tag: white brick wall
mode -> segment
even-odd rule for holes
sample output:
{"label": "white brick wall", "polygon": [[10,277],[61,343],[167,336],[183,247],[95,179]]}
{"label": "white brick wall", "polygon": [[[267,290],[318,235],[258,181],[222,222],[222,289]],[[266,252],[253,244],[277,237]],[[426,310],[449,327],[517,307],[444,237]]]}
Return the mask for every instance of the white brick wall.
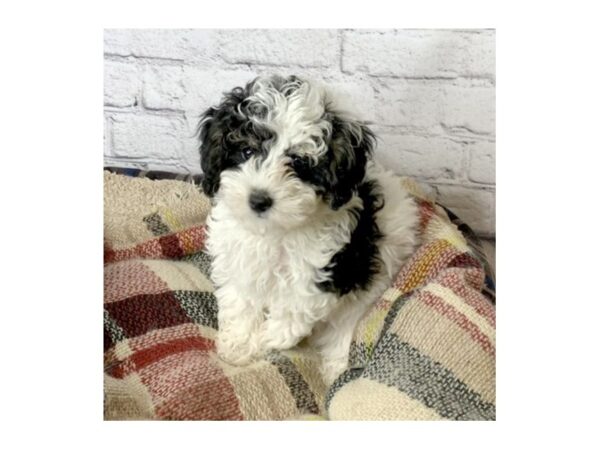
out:
{"label": "white brick wall", "polygon": [[495,236],[495,34],[492,30],[105,30],[105,86],[104,90],[105,138],[105,165],[200,173],[199,158],[194,132],[199,115],[208,107],[218,102],[222,92],[243,84],[260,74],[276,73],[305,75],[320,79],[345,94],[348,101],[366,120],[370,120],[379,138],[377,158],[396,172],[412,176],[435,187],[442,203],[454,210],[482,236]]}

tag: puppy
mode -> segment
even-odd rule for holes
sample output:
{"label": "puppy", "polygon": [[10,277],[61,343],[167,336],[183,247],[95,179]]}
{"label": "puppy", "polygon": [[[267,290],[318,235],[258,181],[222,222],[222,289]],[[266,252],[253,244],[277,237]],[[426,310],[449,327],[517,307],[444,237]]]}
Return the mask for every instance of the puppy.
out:
{"label": "puppy", "polygon": [[242,365],[260,357],[267,351],[289,349],[306,337],[321,354],[325,379],[330,383],[347,368],[350,344],[357,322],[373,302],[380,297],[416,245],[418,216],[416,204],[403,188],[399,178],[377,165],[371,158],[376,137],[367,126],[342,109],[332,94],[322,86],[302,78],[273,76],[259,78],[226,94],[220,104],[207,110],[199,123],[201,165],[204,173],[202,188],[212,199],[213,207],[207,222],[207,249],[213,259],[211,275],[218,304],[218,323],[217,351],[221,358],[233,364]]}

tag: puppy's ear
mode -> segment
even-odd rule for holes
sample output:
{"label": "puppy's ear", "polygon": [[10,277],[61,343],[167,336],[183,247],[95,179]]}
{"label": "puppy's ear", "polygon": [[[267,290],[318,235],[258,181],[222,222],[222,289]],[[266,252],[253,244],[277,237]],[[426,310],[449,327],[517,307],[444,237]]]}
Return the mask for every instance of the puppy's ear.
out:
{"label": "puppy's ear", "polygon": [[202,185],[202,189],[207,196],[213,197],[219,188],[220,178],[220,174],[223,169],[225,154],[222,145],[224,131],[219,124],[220,122],[216,117],[217,108],[209,108],[202,116],[198,126],[198,134],[201,142],[200,146],[201,166],[203,172]]}
{"label": "puppy's ear", "polygon": [[237,87],[224,95],[221,102],[218,106],[209,108],[201,117],[197,130],[201,142],[200,146],[201,166],[203,173],[202,187],[205,193],[211,197],[215,195],[219,188],[221,172],[228,167],[228,153],[227,136],[243,125],[243,120],[247,111],[243,114],[239,110],[248,110],[242,104],[256,80],[254,80],[247,84],[245,88]]}
{"label": "puppy's ear", "polygon": [[375,135],[364,123],[345,119],[335,115],[330,114],[331,132],[328,148],[328,157],[330,176],[330,186],[329,199],[332,209],[337,210],[351,199],[354,192],[363,180],[368,158],[373,150],[375,142]]}

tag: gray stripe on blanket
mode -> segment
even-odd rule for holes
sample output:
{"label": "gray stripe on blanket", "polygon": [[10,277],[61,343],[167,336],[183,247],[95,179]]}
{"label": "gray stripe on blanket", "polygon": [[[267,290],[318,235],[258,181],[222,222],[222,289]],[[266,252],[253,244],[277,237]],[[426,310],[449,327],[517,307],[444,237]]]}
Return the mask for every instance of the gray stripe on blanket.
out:
{"label": "gray stripe on blanket", "polygon": [[196,323],[216,329],[218,329],[217,312],[217,302],[215,297],[212,292],[198,291],[193,291],[177,290],[172,292],[175,297],[189,318]]}
{"label": "gray stripe on blanket", "polygon": [[189,263],[193,265],[201,271],[205,275],[210,278],[211,267],[212,259],[206,252],[201,251],[181,258],[181,260]]}
{"label": "gray stripe on blanket", "polygon": [[328,391],[325,398],[325,408],[327,412],[331,402],[334,396],[343,386],[352,381],[358,378],[362,375],[363,369],[361,368],[350,368],[341,374],[335,381],[331,386]]}
{"label": "gray stripe on blanket", "polygon": [[473,391],[450,371],[437,362],[419,352],[417,349],[402,341],[394,333],[389,333],[381,339],[375,351],[372,362],[364,371],[362,376],[396,388],[429,407],[436,410],[441,416],[455,420],[495,420],[495,405],[482,400],[479,394]]}
{"label": "gray stripe on blanket", "polygon": [[[325,409],[328,410],[331,401],[336,393],[347,383],[361,376],[364,369],[372,358],[377,343],[373,346],[368,346],[363,342],[358,342],[352,341],[349,354],[349,369],[341,374],[330,387],[326,395],[325,402]],[[380,336],[384,336],[398,314],[401,308],[411,299],[413,291],[410,291],[397,298],[391,306],[384,320]]]}
{"label": "gray stripe on blanket", "polygon": [[296,402],[296,405],[300,413],[305,413],[320,414],[314,395],[307,383],[302,376],[293,363],[288,357],[277,351],[274,351],[267,354],[266,359],[276,367],[284,379],[292,394]]}
{"label": "gray stripe on blanket", "polygon": [[[349,364],[351,368],[364,367],[367,365],[373,356],[374,350],[378,344],[376,343],[372,346],[368,346],[361,342],[358,346],[354,341],[350,350]],[[381,330],[379,339],[387,333],[390,327],[396,318],[401,308],[406,305],[408,301],[412,298],[413,291],[410,291],[403,294],[394,301],[384,319],[384,322]]]}
{"label": "gray stripe on blanket", "polygon": [[169,233],[170,231],[169,227],[164,223],[161,217],[158,213],[153,213],[141,219],[146,223],[147,228],[156,236],[164,235]]}
{"label": "gray stripe on blanket", "polygon": [[109,335],[113,343],[116,343],[126,339],[126,335],[124,331],[110,316],[109,312],[104,308],[104,329]]}

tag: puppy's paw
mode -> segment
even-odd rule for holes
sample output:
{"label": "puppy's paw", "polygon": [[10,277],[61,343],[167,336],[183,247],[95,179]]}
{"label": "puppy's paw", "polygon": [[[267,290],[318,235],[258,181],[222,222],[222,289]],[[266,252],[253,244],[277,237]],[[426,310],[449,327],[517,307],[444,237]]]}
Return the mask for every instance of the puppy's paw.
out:
{"label": "puppy's paw", "polygon": [[238,335],[222,333],[218,333],[216,343],[217,353],[220,358],[226,362],[233,365],[246,365],[257,359],[261,353],[256,342],[257,341],[256,337],[243,337]]}
{"label": "puppy's paw", "polygon": [[296,339],[288,335],[279,335],[274,333],[270,333],[263,336],[263,344],[266,350],[285,350],[291,348],[299,342],[299,339]]}
{"label": "puppy's paw", "polygon": [[310,330],[304,328],[301,324],[275,320],[267,320],[263,325],[261,336],[262,346],[268,350],[286,350],[296,345]]}
{"label": "puppy's paw", "polygon": [[329,386],[348,368],[348,360],[347,356],[342,358],[330,359],[324,359],[321,366],[321,374],[326,385]]}

